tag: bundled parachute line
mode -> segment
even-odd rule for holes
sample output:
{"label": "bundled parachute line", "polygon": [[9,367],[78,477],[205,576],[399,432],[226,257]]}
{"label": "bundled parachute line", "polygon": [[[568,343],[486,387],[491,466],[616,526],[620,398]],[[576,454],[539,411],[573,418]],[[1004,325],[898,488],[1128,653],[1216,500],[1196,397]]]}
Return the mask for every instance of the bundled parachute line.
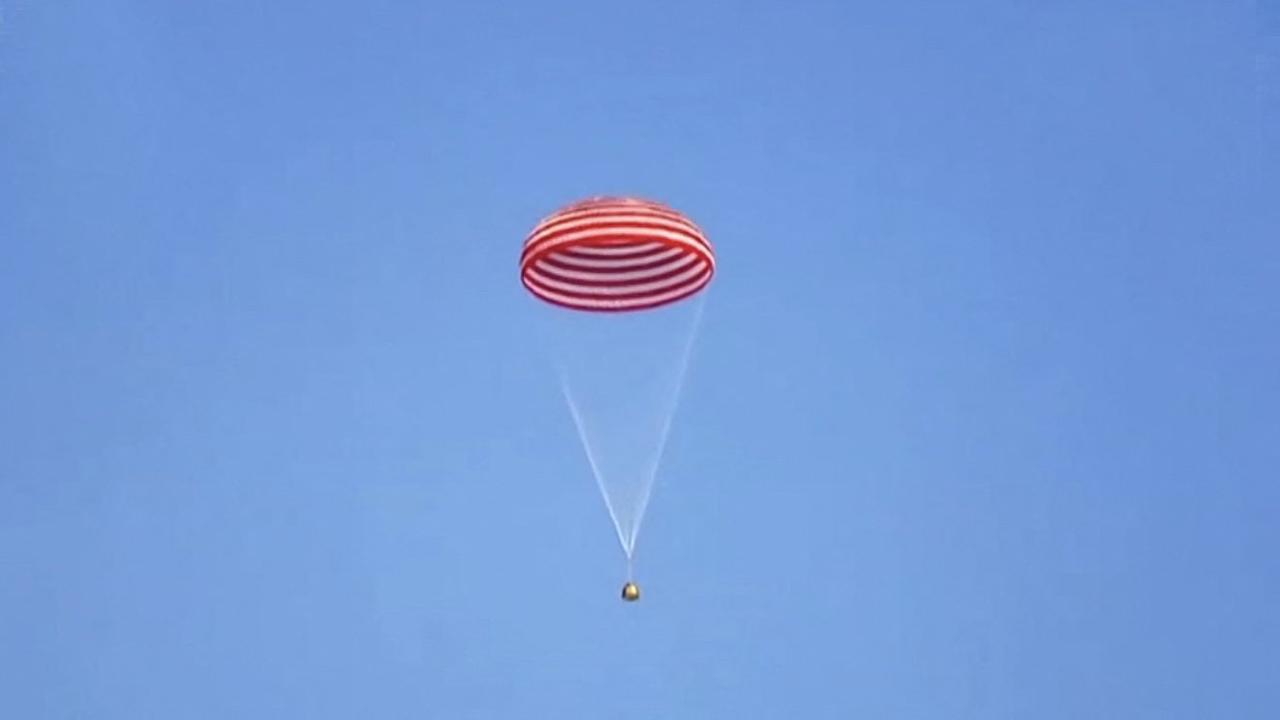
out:
{"label": "bundled parachute line", "polygon": [[[603,390],[586,380],[578,395],[589,395],[588,406],[594,400],[597,412],[590,416],[582,408],[583,402],[575,398],[575,374],[563,360],[560,364],[561,388],[593,474],[624,552],[629,561],[633,558],[639,530],[650,501],[658,470],[678,405],[704,310],[704,302],[700,300],[694,304],[694,314],[684,342],[674,362],[637,368],[633,361],[628,376],[647,375],[640,383],[616,385],[614,390]],[[640,405],[640,412],[628,414],[609,407],[610,398],[629,391],[640,392],[647,401],[630,405]],[[610,363],[616,371],[621,363]]]}
{"label": "bundled parachute line", "polygon": [[[630,568],[640,527],[648,506],[703,316],[704,297],[694,298],[708,286],[715,272],[715,253],[704,233],[691,219],[662,203],[632,198],[598,197],[567,206],[543,219],[526,238],[520,260],[520,281],[534,297],[544,302],[555,341],[562,393]],[[638,589],[623,598],[638,599]]]}

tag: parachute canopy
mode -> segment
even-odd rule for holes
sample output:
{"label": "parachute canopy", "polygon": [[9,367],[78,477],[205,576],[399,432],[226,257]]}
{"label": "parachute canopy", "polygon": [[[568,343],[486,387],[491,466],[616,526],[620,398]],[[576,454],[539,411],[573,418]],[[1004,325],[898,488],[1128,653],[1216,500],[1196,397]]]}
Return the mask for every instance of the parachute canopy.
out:
{"label": "parachute canopy", "polygon": [[525,241],[520,263],[522,284],[535,296],[550,303],[575,310],[598,312],[621,312],[645,310],[674,303],[700,292],[710,281],[716,268],[713,248],[699,227],[686,216],[661,203],[635,198],[597,197],[569,205],[542,220]]}

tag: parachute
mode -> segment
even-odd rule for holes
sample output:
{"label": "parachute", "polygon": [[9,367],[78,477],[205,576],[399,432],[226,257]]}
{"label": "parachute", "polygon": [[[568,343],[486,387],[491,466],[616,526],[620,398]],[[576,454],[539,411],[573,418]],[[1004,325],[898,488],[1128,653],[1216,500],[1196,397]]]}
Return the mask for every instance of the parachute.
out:
{"label": "parachute", "polygon": [[675,303],[702,290],[714,275],[715,261],[712,246],[700,229],[687,217],[659,203],[631,198],[596,198],[571,205],[543,220],[526,240],[521,258],[521,280],[536,297],[578,311],[638,311]]}
{"label": "parachute", "polygon": [[701,319],[704,297],[699,297],[715,275],[716,259],[712,244],[693,220],[661,202],[631,197],[595,197],[565,206],[539,222],[526,238],[520,258],[520,282],[545,307],[559,365],[562,390],[590,466],[626,556],[630,577],[640,525],[646,510]]}

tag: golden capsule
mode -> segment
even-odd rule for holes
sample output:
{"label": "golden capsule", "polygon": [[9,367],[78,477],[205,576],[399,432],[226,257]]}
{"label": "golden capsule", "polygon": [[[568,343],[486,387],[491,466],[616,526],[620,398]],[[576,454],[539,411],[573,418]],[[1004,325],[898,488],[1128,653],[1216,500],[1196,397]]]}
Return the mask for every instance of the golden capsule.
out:
{"label": "golden capsule", "polygon": [[629,602],[633,602],[639,599],[640,595],[640,590],[637,584],[629,581],[623,586],[621,594],[622,599]]}

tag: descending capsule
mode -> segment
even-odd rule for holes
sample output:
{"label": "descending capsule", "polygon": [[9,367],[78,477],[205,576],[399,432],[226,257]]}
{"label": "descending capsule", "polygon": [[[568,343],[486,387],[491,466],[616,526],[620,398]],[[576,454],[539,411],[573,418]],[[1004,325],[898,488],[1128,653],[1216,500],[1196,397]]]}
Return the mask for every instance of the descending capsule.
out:
{"label": "descending capsule", "polygon": [[640,590],[637,584],[629,581],[623,586],[621,594],[622,599],[628,602],[632,602],[637,601],[640,597]]}

